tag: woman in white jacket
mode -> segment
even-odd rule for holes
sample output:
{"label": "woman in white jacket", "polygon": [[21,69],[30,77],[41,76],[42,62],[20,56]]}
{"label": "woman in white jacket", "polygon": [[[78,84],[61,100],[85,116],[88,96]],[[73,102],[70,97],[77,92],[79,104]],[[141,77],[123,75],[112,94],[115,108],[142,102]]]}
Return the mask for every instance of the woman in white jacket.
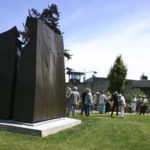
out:
{"label": "woman in white jacket", "polygon": [[121,106],[120,105],[121,111],[120,117],[123,118],[124,116],[124,110],[126,106],[126,104],[124,96],[121,95],[123,94],[119,94],[118,97],[119,97],[119,101]]}

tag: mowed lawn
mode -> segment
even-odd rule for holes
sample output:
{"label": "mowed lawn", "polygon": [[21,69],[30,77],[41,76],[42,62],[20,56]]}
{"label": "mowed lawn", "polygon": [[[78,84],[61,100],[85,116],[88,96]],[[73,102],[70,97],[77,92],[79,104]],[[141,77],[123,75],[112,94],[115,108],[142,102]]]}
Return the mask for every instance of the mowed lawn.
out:
{"label": "mowed lawn", "polygon": [[112,118],[107,114],[101,115],[103,114],[93,114],[89,117],[81,116],[77,114],[75,118],[82,120],[82,124],[72,128],[59,132],[59,133],[42,138],[23,134],[19,134],[6,132],[0,132],[0,150],[150,150],[150,115],[145,116],[133,115],[126,115],[124,119],[117,117]]}

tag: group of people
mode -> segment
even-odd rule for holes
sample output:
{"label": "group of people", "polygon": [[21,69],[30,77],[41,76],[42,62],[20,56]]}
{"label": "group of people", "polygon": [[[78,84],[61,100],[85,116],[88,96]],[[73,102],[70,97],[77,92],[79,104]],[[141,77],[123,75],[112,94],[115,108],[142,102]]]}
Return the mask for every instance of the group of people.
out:
{"label": "group of people", "polygon": [[[116,90],[112,95],[113,107],[112,105],[111,113],[111,117],[113,117],[113,113],[115,109],[116,110],[116,114],[118,117],[118,109],[120,105],[120,112],[121,110],[120,117],[123,118],[124,116],[124,112],[126,105],[125,99],[123,95],[122,94],[118,94],[118,93]],[[110,95],[107,94],[107,96],[105,96],[104,92],[102,92],[99,97],[99,109],[98,107],[99,113],[103,113],[110,112],[110,99],[111,99]]]}
{"label": "group of people", "polygon": [[[79,98],[80,99],[82,100],[81,106],[81,110],[80,114],[82,115],[84,111],[86,116],[90,116],[90,110],[95,110],[99,112],[100,113],[106,113],[111,111],[111,117],[113,117],[114,110],[115,112],[116,110],[116,115],[118,115],[118,109],[120,105],[120,117],[123,118],[126,105],[125,97],[121,94],[118,94],[118,92],[116,90],[112,95],[111,97],[109,93],[106,94],[102,91],[101,93],[97,92],[90,92],[92,91],[88,88],[85,88],[83,92],[80,97],[79,91],[78,93],[77,88],[78,87],[74,87],[73,90],[69,87],[68,86],[66,94],[67,104],[68,111],[67,109],[67,115],[69,116],[72,109],[73,109],[73,113],[72,114],[74,117]],[[138,100],[135,96],[134,96],[131,102],[132,113],[133,112],[137,111],[140,115],[143,114],[143,116],[147,108],[148,101],[145,96],[139,96]],[[111,107],[110,101],[113,101],[113,103]]]}
{"label": "group of people", "polygon": [[143,96],[139,95],[138,97],[134,96],[132,97],[131,104],[131,111],[134,112],[139,113],[139,115],[143,114],[143,116],[148,109],[148,101],[146,97],[147,96]]}
{"label": "group of people", "polygon": [[117,94],[119,93],[116,91],[115,91],[112,96],[113,102],[114,100],[111,114],[111,117],[113,117],[113,113],[116,108],[116,114],[118,117],[118,110],[120,104],[120,112],[121,110],[120,117],[123,118],[124,116],[124,112],[126,105],[125,97],[121,94]]}
{"label": "group of people", "polygon": [[[78,101],[80,99],[80,95],[78,91],[77,92],[77,87],[74,87],[72,92],[72,90],[69,86],[67,89],[66,96],[68,106],[68,110],[67,115],[69,116],[72,108],[73,110],[73,111],[72,115],[75,116],[75,113]],[[82,100],[81,115],[83,112],[84,110],[86,115],[86,116],[90,116],[90,105],[92,100],[92,96],[91,91],[89,88],[86,88],[82,94],[81,96]]]}
{"label": "group of people", "polygon": [[69,87],[68,87],[66,93],[67,104],[68,110],[67,115],[69,116],[72,109],[73,107],[73,116],[75,116],[75,113],[78,101],[80,99],[80,95],[78,91],[77,92],[77,87],[74,87],[72,92],[72,89]]}

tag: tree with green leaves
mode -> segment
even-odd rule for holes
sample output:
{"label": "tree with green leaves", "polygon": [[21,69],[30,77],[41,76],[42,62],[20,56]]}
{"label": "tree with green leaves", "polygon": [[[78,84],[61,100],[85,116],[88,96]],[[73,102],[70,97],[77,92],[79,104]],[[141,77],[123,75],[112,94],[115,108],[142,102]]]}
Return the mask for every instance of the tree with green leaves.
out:
{"label": "tree with green leaves", "polygon": [[[26,17],[30,17],[39,19],[50,28],[56,33],[60,35],[62,34],[59,28],[59,20],[60,14],[58,10],[57,5],[53,4],[49,5],[48,6],[48,7],[44,9],[43,9],[42,13],[39,13],[36,9],[32,8],[33,9],[28,9],[28,16]],[[21,30],[20,32],[21,37],[22,35],[23,40],[30,37],[30,32],[24,23],[23,24],[24,29],[23,33]]]}
{"label": "tree with green leaves", "polygon": [[122,93],[124,91],[126,82],[127,70],[127,68],[122,59],[122,58],[121,54],[119,57],[118,55],[114,63],[114,64],[111,68],[109,72],[108,77],[107,77],[109,81],[109,86],[108,90],[112,93],[115,91],[120,92],[118,93]]}
{"label": "tree with green leaves", "polygon": [[125,95],[126,99],[126,102],[131,103],[131,98],[132,100],[133,96],[136,96],[138,99],[139,95],[144,96],[145,96],[148,98],[147,94],[146,96],[145,94],[143,91],[139,90],[132,90]]}
{"label": "tree with green leaves", "polygon": [[[50,4],[52,5],[48,5],[48,7],[44,9],[43,9],[42,13],[38,12],[36,9],[32,8],[33,9],[28,9],[28,17],[36,18],[39,19],[51,29],[56,33],[59,35],[62,35],[62,33],[60,29],[59,30],[60,11],[59,13],[58,8],[56,4]],[[30,32],[24,23],[23,24],[24,28],[24,32],[20,31],[19,32],[22,37],[23,42],[25,42],[25,39],[28,39],[30,36]],[[65,49],[64,52],[64,58],[65,56],[68,60],[72,58],[72,56],[69,52],[70,50]]]}

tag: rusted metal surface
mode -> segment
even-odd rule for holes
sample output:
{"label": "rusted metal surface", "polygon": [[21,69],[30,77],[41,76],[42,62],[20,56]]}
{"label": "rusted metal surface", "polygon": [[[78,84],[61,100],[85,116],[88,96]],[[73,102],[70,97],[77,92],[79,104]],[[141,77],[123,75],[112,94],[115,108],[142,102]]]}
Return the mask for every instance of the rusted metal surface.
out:
{"label": "rusted metal surface", "polygon": [[44,24],[39,20],[31,18],[27,18],[27,25],[31,33],[30,39],[26,46],[22,50],[17,77],[16,92],[14,107],[13,119],[26,122],[36,122],[49,119],[61,117],[65,116],[65,84],[64,61],[64,52],[63,41],[62,36],[56,34]]}

